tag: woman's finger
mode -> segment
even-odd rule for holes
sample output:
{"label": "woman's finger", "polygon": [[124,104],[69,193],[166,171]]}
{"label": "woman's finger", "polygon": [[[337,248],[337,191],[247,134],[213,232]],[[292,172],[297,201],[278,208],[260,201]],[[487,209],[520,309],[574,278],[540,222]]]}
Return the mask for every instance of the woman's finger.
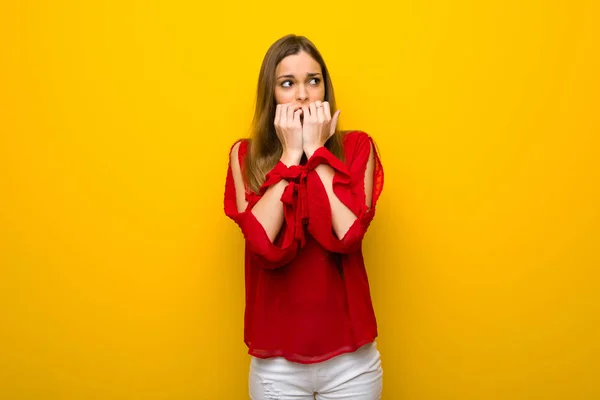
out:
{"label": "woman's finger", "polygon": [[324,111],[325,121],[328,122],[331,120],[331,115],[330,106],[329,102],[325,101],[324,103],[323,101],[323,107]]}
{"label": "woman's finger", "polygon": [[287,119],[287,109],[288,105],[287,104],[283,104],[281,105],[280,114],[280,126],[284,127],[285,125],[286,127]]}
{"label": "woman's finger", "polygon": [[294,112],[293,122],[295,127],[301,127],[301,115],[303,111],[302,109],[299,109]]}
{"label": "woman's finger", "polygon": [[312,118],[313,121],[316,121],[317,119],[317,115],[316,104],[313,102],[311,102],[309,106],[310,114]]}
{"label": "woman's finger", "polygon": [[319,123],[321,123],[325,122],[326,118],[325,120],[324,108],[321,102],[320,101],[316,101],[315,104],[317,112],[317,119]]}
{"label": "woman's finger", "polygon": [[334,115],[331,121],[330,126],[330,133],[329,131],[330,136],[334,134],[337,124],[339,116],[341,112],[339,109]]}
{"label": "woman's finger", "polygon": [[303,113],[303,117],[304,121],[307,121],[309,118],[310,114],[309,107],[305,105],[306,106],[302,106]]}
{"label": "woman's finger", "polygon": [[289,105],[287,111],[287,119],[288,123],[293,124],[294,122],[294,114],[295,116],[294,107],[291,105]]}
{"label": "woman's finger", "polygon": [[278,126],[280,122],[280,113],[281,105],[279,104],[277,104],[275,113],[274,124],[276,126]]}

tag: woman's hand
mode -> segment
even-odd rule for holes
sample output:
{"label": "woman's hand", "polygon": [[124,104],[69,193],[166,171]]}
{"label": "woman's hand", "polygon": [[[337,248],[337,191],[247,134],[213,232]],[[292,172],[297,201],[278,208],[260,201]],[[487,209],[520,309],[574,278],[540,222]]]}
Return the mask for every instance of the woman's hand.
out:
{"label": "woman's hand", "polygon": [[281,161],[288,166],[299,163],[303,153],[303,141],[301,115],[303,111],[300,109],[294,111],[294,106],[291,104],[278,104],[276,110],[274,122],[276,133],[283,147],[283,151]]}
{"label": "woman's hand", "polygon": [[325,145],[328,139],[334,134],[340,113],[339,109],[332,118],[330,111],[330,106],[328,102],[316,101],[302,108],[303,112],[303,123],[302,127],[303,147],[304,152],[309,159],[317,149]]}

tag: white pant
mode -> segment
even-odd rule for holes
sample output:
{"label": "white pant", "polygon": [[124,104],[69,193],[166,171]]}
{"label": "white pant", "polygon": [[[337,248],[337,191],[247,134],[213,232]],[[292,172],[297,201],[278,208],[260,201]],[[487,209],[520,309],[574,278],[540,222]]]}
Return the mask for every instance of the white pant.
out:
{"label": "white pant", "polygon": [[319,400],[340,399],[365,400],[377,400],[381,398],[383,372],[381,366],[380,355],[375,342],[366,345],[351,353],[345,353],[320,363],[310,364],[302,364],[289,361],[282,357],[263,359],[251,357],[249,377],[249,392],[251,400],[286,400],[315,399]]}

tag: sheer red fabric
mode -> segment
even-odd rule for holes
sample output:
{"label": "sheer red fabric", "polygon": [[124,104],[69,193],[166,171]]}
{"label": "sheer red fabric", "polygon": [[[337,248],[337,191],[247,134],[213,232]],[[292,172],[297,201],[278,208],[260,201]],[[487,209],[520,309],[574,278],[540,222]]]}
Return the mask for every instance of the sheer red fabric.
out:
{"label": "sheer red fabric", "polygon": [[[344,136],[345,163],[338,159],[324,147],[318,149],[304,165],[287,167],[281,161],[270,171],[258,194],[246,189],[247,209],[238,213],[232,172],[229,166],[226,180],[224,204],[225,214],[238,224],[245,238],[245,278],[246,300],[244,320],[244,339],[251,355],[261,358],[281,356],[291,361],[307,364],[321,362],[340,354],[353,351],[377,338],[377,328],[361,246],[364,235],[375,214],[375,207],[383,187],[383,169],[372,139],[363,131],[351,131]],[[284,208],[284,223],[276,239],[271,242],[262,226],[250,211],[268,188],[283,179],[289,182],[281,198]],[[315,169],[321,162],[334,168],[333,190],[336,195],[358,218],[343,238],[339,240],[333,231],[330,204],[324,187]],[[375,158],[374,178],[371,208],[366,207],[364,178],[371,147]],[[238,151],[240,165],[243,169],[248,147],[248,140],[242,140]]]}

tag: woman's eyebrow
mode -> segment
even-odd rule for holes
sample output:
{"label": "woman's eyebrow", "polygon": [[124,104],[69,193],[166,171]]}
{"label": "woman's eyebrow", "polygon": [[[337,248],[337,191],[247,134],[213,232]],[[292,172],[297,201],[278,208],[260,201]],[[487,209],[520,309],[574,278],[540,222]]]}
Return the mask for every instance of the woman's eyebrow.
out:
{"label": "woman's eyebrow", "polygon": [[[294,78],[296,77],[292,74],[285,74],[287,75],[282,75],[277,78],[277,79],[286,78]],[[307,77],[314,77],[322,74],[318,73],[307,73]]]}

